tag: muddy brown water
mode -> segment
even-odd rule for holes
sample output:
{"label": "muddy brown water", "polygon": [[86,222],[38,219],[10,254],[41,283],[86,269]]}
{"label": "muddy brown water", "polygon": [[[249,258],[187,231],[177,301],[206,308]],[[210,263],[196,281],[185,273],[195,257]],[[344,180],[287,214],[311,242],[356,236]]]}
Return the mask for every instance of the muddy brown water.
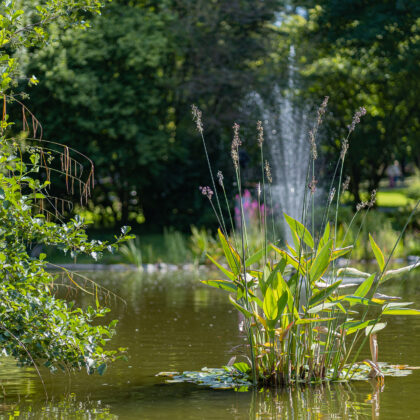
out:
{"label": "muddy brown water", "polygon": [[[219,367],[227,363],[235,352],[235,347],[245,342],[238,330],[238,316],[222,292],[200,284],[197,275],[182,272],[149,276],[132,273],[100,272],[90,276],[123,298],[125,303],[109,298],[113,317],[119,320],[117,336],[112,340],[111,347],[128,347],[128,362],[120,361],[109,367],[103,376],[88,376],[84,371],[71,375],[42,373],[49,396],[47,401],[41,383],[33,368],[19,369],[12,360],[0,359],[0,419],[195,419],[303,419],[372,418],[389,419],[420,418],[420,370],[416,370],[408,377],[394,378],[386,377],[383,390],[369,382],[356,382],[318,387],[307,387],[284,390],[239,393],[232,391],[217,391],[190,384],[164,384],[162,379],[154,375],[161,371],[200,370],[203,366]],[[420,317],[388,317],[388,327],[379,333],[379,359],[390,363],[420,366]],[[420,274],[391,281],[380,290],[384,293],[401,295],[404,300],[419,302],[415,307],[420,308]],[[69,296],[83,304],[87,304],[87,296]]]}

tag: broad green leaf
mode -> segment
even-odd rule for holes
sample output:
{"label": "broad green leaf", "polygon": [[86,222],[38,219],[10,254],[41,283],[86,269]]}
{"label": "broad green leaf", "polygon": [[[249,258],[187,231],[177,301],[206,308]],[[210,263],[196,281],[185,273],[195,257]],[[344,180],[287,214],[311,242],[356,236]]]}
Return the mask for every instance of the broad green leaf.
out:
{"label": "broad green leaf", "polygon": [[299,277],[298,273],[295,273],[289,280],[287,284],[288,284],[289,289],[292,296],[295,296],[297,292],[297,288],[299,279]]}
{"label": "broad green leaf", "polygon": [[309,301],[308,306],[311,307],[317,304],[322,301],[326,300],[339,286],[343,280],[339,280],[331,285],[324,289],[320,290],[313,294]]}
{"label": "broad green leaf", "polygon": [[374,240],[371,234],[369,234],[369,237],[370,243],[376,259],[378,263],[380,269],[382,272],[385,266],[385,261],[384,256],[382,252]]}
{"label": "broad green leaf", "polygon": [[247,363],[243,362],[238,362],[233,364],[233,367],[238,370],[238,371],[242,373],[246,373],[250,371],[251,369],[249,365]]}
{"label": "broad green leaf", "polygon": [[383,311],[383,315],[420,315],[420,310],[413,309],[409,308],[405,308],[395,307],[393,308],[388,308]]}
{"label": "broad green leaf", "polygon": [[299,252],[299,250],[300,246],[297,247],[297,249],[298,251],[287,243],[286,242],[286,247],[287,247],[291,254],[294,258],[298,258]]}
{"label": "broad green leaf", "polygon": [[268,287],[266,291],[263,303],[263,309],[267,319],[272,320],[276,320],[278,315],[278,309],[277,300],[275,296],[275,294],[272,288]]}
{"label": "broad green leaf", "polygon": [[324,322],[336,319],[336,318],[331,317],[329,318],[306,318],[295,321],[295,325],[306,324],[313,323]]}
{"label": "broad green leaf", "polygon": [[330,225],[328,221],[327,224],[326,224],[323,236],[322,236],[318,245],[317,253],[321,252],[320,251],[323,247],[328,241],[330,236]]}
{"label": "broad green leaf", "polygon": [[314,247],[314,241],[311,234],[310,233],[303,224],[284,213],[284,216],[292,232],[293,232],[297,235],[300,240],[303,240],[312,250]]}
{"label": "broad green leaf", "polygon": [[265,329],[268,330],[268,328],[266,320],[257,313],[255,311],[254,314],[253,313],[255,319],[261,324],[262,324]]}
{"label": "broad green leaf", "polygon": [[372,326],[376,323],[376,320],[370,320],[366,321],[348,321],[344,323],[343,323],[341,327],[346,330],[346,335],[350,335],[359,330],[363,329],[367,327]]}
{"label": "broad green leaf", "polygon": [[246,318],[251,318],[253,314],[246,309],[237,303],[233,297],[231,296],[233,295],[229,295],[229,299],[233,306],[241,312]]}
{"label": "broad green leaf", "polygon": [[[277,297],[279,300],[279,315],[284,311],[283,302],[285,292],[287,296],[287,304],[289,308],[289,312],[293,311],[293,315],[295,319],[300,319],[298,311],[294,304],[294,294],[290,290],[288,283],[284,279],[280,271],[277,271]],[[280,298],[281,295],[281,300]]]}
{"label": "broad green leaf", "polygon": [[312,284],[318,280],[325,272],[329,266],[331,254],[332,240],[329,240],[317,255],[315,259],[311,265],[309,272],[310,280]]}
{"label": "broad green leaf", "polygon": [[381,305],[367,298],[352,295],[348,295],[346,296],[340,296],[340,300],[348,302],[353,306],[355,304],[361,304],[367,306],[379,306]]}
{"label": "broad green leaf", "polygon": [[258,278],[259,285],[262,293],[264,297],[265,293],[265,292],[268,286],[268,280],[270,276],[271,271],[271,267],[270,264],[266,264],[264,267],[262,272],[260,276],[256,277]]}
{"label": "broad green leaf", "polygon": [[236,279],[236,277],[233,273],[229,271],[220,264],[208,254],[206,254],[209,259],[232,281]]}
{"label": "broad green leaf", "polygon": [[339,304],[341,302],[337,300],[338,301],[330,302],[325,302],[321,304],[311,308],[305,312],[313,314],[320,312],[324,310],[327,310]]}
{"label": "broad green leaf", "polygon": [[224,280],[203,280],[202,283],[216,288],[222,289],[231,293],[236,293],[237,291],[237,287],[234,283]]}
{"label": "broad green leaf", "polygon": [[267,253],[272,250],[271,245],[270,243],[265,249],[263,248],[258,251],[248,258],[245,262],[245,266],[248,267],[255,263],[259,261],[265,256],[265,252],[267,252]]}
{"label": "broad green leaf", "polygon": [[363,282],[356,290],[354,293],[354,296],[360,297],[364,297],[367,295],[371,288],[375,278],[376,273],[373,273],[365,280]]}
{"label": "broad green leaf", "polygon": [[240,274],[241,268],[241,262],[240,257],[233,247],[229,244],[227,240],[223,234],[220,229],[218,229],[218,233],[220,241],[221,242],[224,253],[229,266],[232,272],[237,276]]}
{"label": "broad green leaf", "polygon": [[352,250],[353,248],[353,246],[351,245],[344,248],[340,248],[334,249],[332,253],[331,260],[332,261],[346,254]]}
{"label": "broad green leaf", "polygon": [[272,244],[272,249],[282,256],[284,260],[285,260],[287,265],[290,265],[294,267],[300,274],[305,275],[306,275],[306,263],[303,258],[300,261],[296,259],[285,251],[273,245]]}
{"label": "broad green leaf", "polygon": [[[282,267],[282,265],[278,264],[272,269],[272,270],[269,274],[266,281],[266,287],[272,286],[273,290],[277,289],[278,285],[278,281],[277,276],[278,273]],[[263,290],[262,291],[265,295],[265,291]]]}
{"label": "broad green leaf", "polygon": [[283,313],[285,309],[288,304],[289,299],[289,295],[287,291],[284,291],[280,298],[278,299],[277,304],[278,316],[281,316]]}

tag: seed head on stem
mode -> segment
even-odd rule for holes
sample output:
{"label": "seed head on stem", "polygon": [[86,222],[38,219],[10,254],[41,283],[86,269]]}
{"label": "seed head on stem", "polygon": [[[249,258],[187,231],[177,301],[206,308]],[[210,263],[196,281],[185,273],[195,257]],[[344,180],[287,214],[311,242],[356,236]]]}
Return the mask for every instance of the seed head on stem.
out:
{"label": "seed head on stem", "polygon": [[373,207],[376,201],[376,195],[377,191],[375,190],[376,189],[372,190],[370,199],[367,205],[368,205],[369,208]]}
{"label": "seed head on stem", "polygon": [[201,110],[195,105],[193,103],[192,108],[192,112],[194,122],[195,121],[197,129],[201,134],[203,133],[202,114]]}
{"label": "seed head on stem", "polygon": [[220,170],[217,172],[217,176],[219,184],[223,189],[224,184],[223,182],[224,178],[223,174]]}
{"label": "seed head on stem", "polygon": [[210,201],[212,199],[213,193],[212,189],[208,186],[203,186],[205,187],[200,186],[199,189],[203,195],[207,197]]}
{"label": "seed head on stem", "polygon": [[345,157],[349,147],[349,144],[348,137],[343,141],[340,155],[340,159],[343,160],[344,160]]}
{"label": "seed head on stem", "polygon": [[357,110],[353,117],[353,119],[351,125],[348,126],[350,134],[354,130],[357,124],[360,123],[360,118],[365,115],[366,115],[367,110],[363,107],[360,107],[359,110]]}
{"label": "seed head on stem", "polygon": [[273,180],[272,178],[270,165],[268,161],[266,159],[265,163],[265,167],[264,165],[265,172],[267,179],[269,182],[271,184]]}
{"label": "seed head on stem", "polygon": [[236,123],[234,123],[233,128],[234,132],[234,136],[231,147],[231,155],[236,171],[239,167],[239,157],[238,150],[242,143],[239,137],[239,130],[240,126]]}
{"label": "seed head on stem", "polygon": [[342,192],[344,192],[348,190],[351,178],[349,177],[351,176],[347,176],[345,180],[342,185]]}
{"label": "seed head on stem", "polygon": [[319,126],[322,122],[322,119],[326,111],[327,106],[329,98],[329,96],[325,96],[323,101],[321,105],[318,109],[317,116],[317,123]]}
{"label": "seed head on stem", "polygon": [[329,197],[329,203],[332,203],[333,200],[336,192],[336,188],[334,187],[333,187],[330,192]]}
{"label": "seed head on stem", "polygon": [[318,156],[317,151],[315,134],[314,130],[310,130],[309,133],[309,139],[311,147],[311,153],[313,160],[316,160]]}
{"label": "seed head on stem", "polygon": [[309,190],[310,190],[311,194],[314,194],[316,190],[316,186],[318,182],[314,177],[313,177],[311,181],[308,186]]}
{"label": "seed head on stem", "polygon": [[264,131],[261,120],[257,122],[258,139],[258,143],[260,147],[262,147],[264,140]]}

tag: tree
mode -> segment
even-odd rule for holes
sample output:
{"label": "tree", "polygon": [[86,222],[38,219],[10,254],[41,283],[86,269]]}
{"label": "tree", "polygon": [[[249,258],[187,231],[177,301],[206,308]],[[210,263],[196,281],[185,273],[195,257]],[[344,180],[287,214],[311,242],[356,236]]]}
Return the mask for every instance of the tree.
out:
{"label": "tree", "polygon": [[[97,285],[93,285],[91,293],[96,297],[95,308],[90,306],[84,310],[56,297],[54,291],[55,276],[46,271],[45,254],[40,254],[38,258],[31,257],[29,251],[31,244],[42,244],[55,246],[74,255],[83,252],[97,259],[104,250],[113,250],[126,239],[126,228],[113,244],[87,240],[84,221],[77,217],[67,222],[61,222],[57,207],[52,215],[58,222],[51,221],[51,208],[47,210],[46,203],[55,199],[48,191],[52,178],[48,168],[56,156],[62,157],[62,171],[67,179],[73,177],[80,183],[82,199],[88,195],[91,179],[90,175],[85,179],[70,172],[75,160],[71,159],[67,148],[63,145],[61,151],[50,150],[35,133],[40,126],[34,116],[23,124],[23,131],[13,136],[13,124],[7,113],[7,106],[18,101],[18,97],[13,91],[21,70],[18,62],[8,54],[22,47],[31,48],[43,45],[49,36],[46,24],[54,21],[58,24],[84,26],[81,22],[85,13],[98,13],[101,5],[98,1],[86,0],[53,0],[35,8],[19,9],[15,1],[3,2],[0,7],[1,15],[0,25],[2,40],[0,54],[0,61],[3,65],[0,98],[3,104],[0,131],[0,294],[0,347],[3,354],[14,357],[20,365],[44,363],[50,369],[79,369],[83,367],[90,373],[96,370],[102,374],[107,363],[121,356],[120,352],[104,350],[104,346],[114,333],[115,320],[108,325],[98,325],[96,319],[102,317],[109,310],[100,306]],[[74,286],[77,282],[70,273],[65,272]],[[24,106],[22,116],[25,120],[27,111]],[[26,141],[33,136],[35,145]],[[36,83],[36,78],[31,78],[30,82]],[[45,178],[39,175],[44,171]]]}
{"label": "tree", "polygon": [[232,123],[239,119],[244,98],[257,83],[266,57],[276,11],[280,4],[279,0],[261,1],[212,1],[168,0],[156,2],[136,2],[117,0],[104,9],[102,15],[93,20],[91,30],[76,33],[71,29],[59,34],[48,47],[31,56],[28,72],[35,74],[44,83],[30,92],[33,107],[46,128],[46,135],[88,152],[95,160],[98,184],[95,206],[113,209],[112,223],[125,223],[142,212],[149,225],[161,226],[176,223],[178,228],[189,226],[192,217],[199,223],[210,218],[198,190],[199,185],[208,182],[208,171],[204,163],[202,145],[194,130],[190,109],[193,103],[202,103],[210,152],[218,169],[228,168]]}
{"label": "tree", "polygon": [[366,106],[367,115],[359,129],[352,138],[345,171],[352,177],[351,187],[356,202],[360,201],[360,191],[364,182],[371,189],[376,188],[388,165],[396,158],[404,165],[410,160],[419,165],[419,144],[418,140],[420,125],[417,96],[420,79],[419,65],[420,61],[420,5],[415,1],[376,1],[348,0],[343,1],[321,1],[295,2],[308,7],[308,16],[304,22],[300,19],[297,42],[305,59],[302,63],[302,73],[306,78],[306,90],[313,96],[330,95],[331,117],[329,127],[334,139],[330,145],[335,154],[340,147],[340,138],[343,134],[339,127],[344,127],[351,121],[352,113],[360,106]]}

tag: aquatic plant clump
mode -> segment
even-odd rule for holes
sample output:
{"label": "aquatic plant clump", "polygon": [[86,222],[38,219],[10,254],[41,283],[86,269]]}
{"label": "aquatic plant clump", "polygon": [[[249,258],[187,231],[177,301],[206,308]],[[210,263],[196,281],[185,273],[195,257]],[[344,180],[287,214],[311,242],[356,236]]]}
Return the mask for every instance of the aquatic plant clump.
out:
{"label": "aquatic plant clump", "polygon": [[[240,363],[241,367],[231,366],[226,366],[223,368],[209,368],[205,367],[200,371],[170,372],[161,372],[155,376],[168,378],[164,381],[168,384],[185,383],[191,383],[197,385],[219,390],[234,390],[240,392],[248,391],[253,385],[251,371],[250,367],[245,363]],[[339,382],[346,381],[346,376],[349,372],[351,380],[360,381],[367,381],[372,379],[371,373],[371,366],[366,362],[362,363],[358,363],[353,365],[349,371],[347,365],[342,372],[341,377],[334,381]],[[413,369],[418,369],[407,365],[391,365],[381,362],[377,364],[381,370],[382,378],[386,376],[398,377],[410,375]],[[297,383],[306,383],[306,380],[297,378]],[[292,379],[291,383],[296,382]]]}
{"label": "aquatic plant clump", "polygon": [[[228,292],[229,301],[242,315],[241,327],[247,339],[245,362],[240,363],[242,377],[257,385],[270,387],[287,386],[294,383],[317,383],[325,381],[348,381],[352,379],[378,378],[382,382],[384,375],[402,372],[378,361],[378,334],[387,324],[388,317],[402,315],[420,315],[420,310],[409,308],[414,302],[401,302],[399,297],[380,294],[379,289],[384,282],[419,267],[420,262],[395,270],[389,270],[388,266],[392,253],[387,259],[371,234],[369,240],[378,268],[369,274],[347,266],[338,269],[337,260],[341,257],[350,258],[359,234],[353,235],[354,243],[344,247],[344,241],[356,218],[365,212],[361,224],[374,204],[376,192],[372,192],[371,199],[359,206],[344,235],[343,241],[339,244],[337,224],[341,195],[347,181],[343,182],[344,163],[349,146],[349,137],[367,111],[362,107],[355,113],[342,146],[331,183],[320,227],[315,228],[314,211],[314,193],[317,183],[315,175],[316,135],[326,110],[327,97],[323,102],[314,125],[309,134],[307,172],[300,219],[284,214],[285,223],[289,231],[290,242],[281,247],[275,230],[274,213],[267,211],[266,196],[272,197],[263,150],[263,132],[261,123],[257,124],[258,142],[261,153],[261,178],[258,190],[258,215],[249,227],[244,207],[239,149],[242,145],[239,125],[233,125],[232,157],[236,184],[238,188],[239,220],[235,225],[229,212],[230,230],[225,220],[209,161],[213,189],[206,186],[207,196],[220,224],[218,234],[224,260],[207,255],[223,275],[222,279],[201,281],[207,285]],[[201,376],[193,372],[175,377],[177,381],[198,381]],[[227,382],[223,378],[232,372],[231,366],[227,371],[211,371],[225,386]],[[371,358],[359,361],[361,351],[369,344]],[[202,118],[201,112],[199,130],[205,147]],[[408,219],[406,227],[419,206],[420,199]],[[219,182],[226,202],[228,202],[223,183]],[[357,283],[349,284],[348,277],[357,277]]]}

